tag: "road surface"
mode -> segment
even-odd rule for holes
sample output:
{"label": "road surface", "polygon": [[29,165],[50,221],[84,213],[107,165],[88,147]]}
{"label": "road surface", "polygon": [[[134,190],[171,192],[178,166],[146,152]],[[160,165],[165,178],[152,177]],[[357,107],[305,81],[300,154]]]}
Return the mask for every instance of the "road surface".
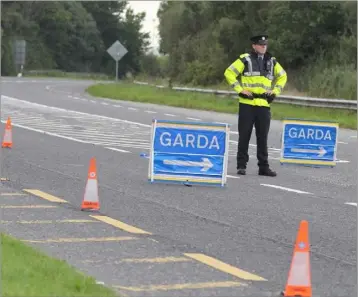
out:
{"label": "road surface", "polygon": [[[356,131],[340,129],[337,167],[322,169],[279,165],[281,122],[272,121],[269,141],[271,166],[279,172],[276,178],[257,176],[255,136],[251,139],[248,176],[235,176],[235,159],[237,143],[237,116],[223,114],[91,97],[84,90],[93,82],[76,80],[15,78],[3,78],[1,108],[2,130],[8,116],[12,118],[14,145],[12,149],[2,149],[1,177],[10,179],[4,183],[2,192],[17,191],[21,196],[3,195],[1,205],[44,205],[51,208],[7,208],[3,212],[2,229],[46,251],[52,255],[66,260],[83,271],[128,296],[275,296],[284,289],[292,256],[293,245],[300,220],[308,220],[310,225],[312,284],[314,296],[356,296],[357,157],[356,153],[357,137]],[[160,119],[225,122],[231,123],[228,188],[220,189],[149,184],[147,180],[148,160],[140,155],[149,151],[151,122],[153,117]],[[91,217],[95,213],[83,213],[79,209],[83,196],[90,157],[97,157],[101,217]],[[48,194],[61,198],[66,202],[53,201]],[[32,194],[23,189],[37,189]]]}

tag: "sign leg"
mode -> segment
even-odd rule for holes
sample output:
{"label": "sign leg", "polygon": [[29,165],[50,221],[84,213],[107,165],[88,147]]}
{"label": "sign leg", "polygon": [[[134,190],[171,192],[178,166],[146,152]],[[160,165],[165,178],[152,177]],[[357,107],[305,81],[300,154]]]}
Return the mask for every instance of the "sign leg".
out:
{"label": "sign leg", "polygon": [[118,81],[118,60],[116,60],[116,81]]}

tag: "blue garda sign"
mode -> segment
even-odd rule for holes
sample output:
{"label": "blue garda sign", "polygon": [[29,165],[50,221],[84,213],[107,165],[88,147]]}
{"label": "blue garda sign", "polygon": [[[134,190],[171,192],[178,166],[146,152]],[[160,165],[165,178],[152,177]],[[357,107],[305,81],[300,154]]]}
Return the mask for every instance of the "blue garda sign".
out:
{"label": "blue garda sign", "polygon": [[283,124],[282,141],[281,156],[280,160],[281,164],[288,163],[321,166],[335,166],[336,162],[338,135],[339,126],[338,123],[312,121],[298,120],[284,120]]}
{"label": "blue garda sign", "polygon": [[225,186],[227,172],[229,141],[229,125],[225,124],[160,120],[153,120],[152,127],[152,136],[148,177],[150,182],[158,182],[179,183],[203,185]]}

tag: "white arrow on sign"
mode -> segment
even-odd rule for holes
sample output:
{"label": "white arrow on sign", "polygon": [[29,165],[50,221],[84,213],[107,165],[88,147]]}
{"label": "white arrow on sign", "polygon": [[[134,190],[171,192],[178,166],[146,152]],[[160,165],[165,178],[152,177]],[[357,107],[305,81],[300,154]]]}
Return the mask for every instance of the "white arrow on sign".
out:
{"label": "white arrow on sign", "polygon": [[164,160],[163,163],[167,165],[174,165],[183,166],[200,167],[204,167],[200,170],[202,171],[206,171],[213,167],[213,165],[208,158],[202,158],[202,162],[189,161],[173,160]]}
{"label": "white arrow on sign", "polygon": [[318,149],[306,149],[292,148],[291,150],[292,152],[303,153],[315,153],[319,154],[319,158],[320,157],[324,156],[327,152],[323,147],[319,147],[319,151]]}

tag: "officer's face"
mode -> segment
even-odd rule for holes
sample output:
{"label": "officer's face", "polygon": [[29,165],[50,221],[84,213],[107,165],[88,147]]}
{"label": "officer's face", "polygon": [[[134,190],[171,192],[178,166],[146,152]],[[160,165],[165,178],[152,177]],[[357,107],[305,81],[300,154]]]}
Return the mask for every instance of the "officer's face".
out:
{"label": "officer's face", "polygon": [[256,52],[260,54],[265,54],[267,50],[267,44],[263,45],[264,44],[253,44],[253,47]]}

